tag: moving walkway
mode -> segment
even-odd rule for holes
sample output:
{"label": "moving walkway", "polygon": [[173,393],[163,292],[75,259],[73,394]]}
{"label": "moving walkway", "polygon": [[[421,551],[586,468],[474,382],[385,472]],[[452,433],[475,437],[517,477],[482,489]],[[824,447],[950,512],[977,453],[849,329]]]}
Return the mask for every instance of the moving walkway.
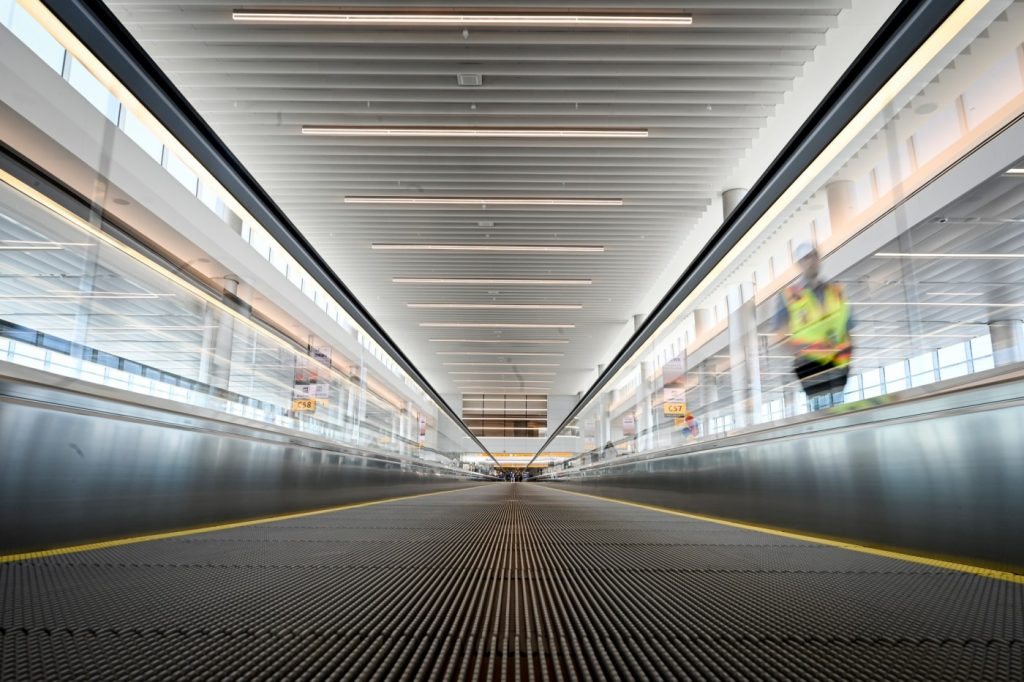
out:
{"label": "moving walkway", "polygon": [[342,510],[288,516],[151,540],[115,542],[93,548],[34,554],[1,565],[3,679],[668,679],[943,679],[1010,680],[1024,676],[1024,584],[929,562],[817,543],[808,538],[720,523],[572,493],[555,484],[492,483]]}

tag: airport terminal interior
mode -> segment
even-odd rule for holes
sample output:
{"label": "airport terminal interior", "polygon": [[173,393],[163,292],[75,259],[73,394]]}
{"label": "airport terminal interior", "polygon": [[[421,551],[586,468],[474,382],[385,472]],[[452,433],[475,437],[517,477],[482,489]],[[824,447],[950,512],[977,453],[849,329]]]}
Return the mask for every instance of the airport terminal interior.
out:
{"label": "airport terminal interior", "polygon": [[1024,680],[1024,0],[532,0],[296,2],[285,0],[0,0],[0,680]]}

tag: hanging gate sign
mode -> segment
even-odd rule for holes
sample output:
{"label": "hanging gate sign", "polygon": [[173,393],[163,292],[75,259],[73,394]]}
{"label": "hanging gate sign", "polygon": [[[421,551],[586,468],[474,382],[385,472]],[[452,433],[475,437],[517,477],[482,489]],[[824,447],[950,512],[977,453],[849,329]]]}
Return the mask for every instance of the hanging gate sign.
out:
{"label": "hanging gate sign", "polygon": [[322,376],[323,368],[313,359],[330,367],[331,359],[331,349],[327,347],[316,347],[310,349],[310,357],[301,356],[297,358],[293,381],[292,411],[315,411],[318,406],[325,407],[329,405],[330,386],[328,376]]}

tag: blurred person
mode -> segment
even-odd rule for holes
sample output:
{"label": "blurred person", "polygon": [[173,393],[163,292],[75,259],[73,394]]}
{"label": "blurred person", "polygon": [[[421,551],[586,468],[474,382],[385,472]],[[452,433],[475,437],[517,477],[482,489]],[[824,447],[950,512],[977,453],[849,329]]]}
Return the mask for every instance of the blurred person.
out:
{"label": "blurred person", "polygon": [[776,331],[785,336],[785,342],[794,354],[794,371],[800,381],[808,400],[809,409],[818,410],[841,404],[848,377],[853,348],[849,331],[854,324],[842,286],[836,283],[823,282],[820,277],[820,258],[815,248],[810,243],[802,243],[795,248],[794,255],[801,271],[801,277],[782,292],[779,309],[775,319]]}
{"label": "blurred person", "polygon": [[682,431],[683,435],[686,439],[690,439],[699,437],[699,425],[692,413],[687,412],[684,418],[684,425]]}

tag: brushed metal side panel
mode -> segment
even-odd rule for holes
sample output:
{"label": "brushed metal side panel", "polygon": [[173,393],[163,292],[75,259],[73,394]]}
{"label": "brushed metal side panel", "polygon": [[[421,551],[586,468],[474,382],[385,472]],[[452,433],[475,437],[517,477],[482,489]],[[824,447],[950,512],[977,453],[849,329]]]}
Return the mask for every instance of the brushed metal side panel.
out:
{"label": "brushed metal side panel", "polygon": [[[176,424],[172,421],[132,419],[24,399],[10,400],[0,394],[0,553],[57,546],[160,530],[176,529],[230,520],[476,485],[455,472],[421,467],[409,462],[336,451],[301,443],[217,431],[218,424],[194,418]],[[111,410],[118,408],[109,401],[95,401]]]}
{"label": "brushed metal side panel", "polygon": [[556,484],[589,493],[854,541],[859,543],[890,547],[1010,570],[1024,571],[1024,426],[1024,405],[1003,403],[984,409],[861,424],[839,429],[806,433],[643,461],[586,469],[564,477]]}

